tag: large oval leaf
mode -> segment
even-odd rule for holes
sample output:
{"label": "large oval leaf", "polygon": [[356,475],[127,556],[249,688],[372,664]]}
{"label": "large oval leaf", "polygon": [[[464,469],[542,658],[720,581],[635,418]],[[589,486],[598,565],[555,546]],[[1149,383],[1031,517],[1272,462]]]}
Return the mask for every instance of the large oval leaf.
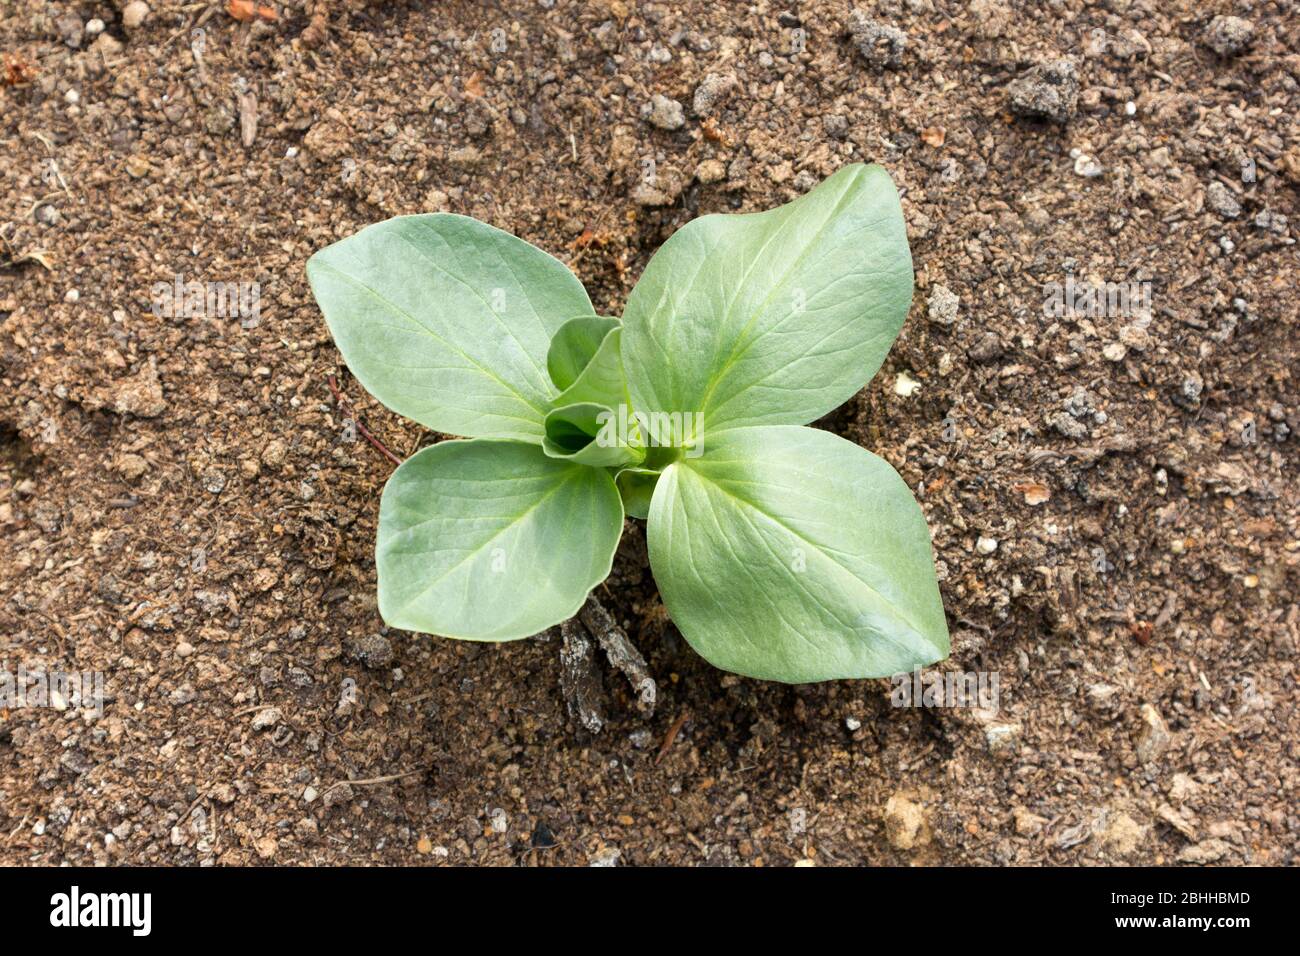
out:
{"label": "large oval leaf", "polygon": [[884,677],[944,658],[949,646],[946,621],[933,569],[929,534],[922,512],[902,479],[886,461],[833,434],[798,426],[770,426],[711,433],[703,456],[681,459],[665,470],[654,492],[648,524],[649,557],[664,603],[689,644],[714,665],[747,676],[795,683],[840,678]]}
{"label": "large oval leaf", "polygon": [[380,613],[389,626],[457,638],[499,641],[530,636],[574,615],[592,588],[608,575],[624,520],[619,494],[608,472],[546,457],[538,446],[516,442],[479,439],[441,442],[412,456],[391,475],[382,495],[376,551]]}
{"label": "large oval leaf", "polygon": [[745,215],[709,215],[687,223],[663,244],[630,295],[624,317],[623,358],[634,407],[645,411],[702,412],[708,430],[759,424],[803,424],[818,418],[847,400],[876,373],[906,317],[914,287],[911,259],[898,195],[887,173],[878,166],[853,165],[838,172],[805,196],[775,210]]}
{"label": "large oval leaf", "polygon": [[540,443],[548,403],[557,393],[545,366],[552,335],[570,318],[594,313],[584,288],[567,267],[544,252],[507,233],[467,217],[435,214],[399,217],[375,224],[314,254],[306,265],[309,281],[334,338],[350,369],[372,394],[391,409],[434,430],[455,435],[517,438]]}

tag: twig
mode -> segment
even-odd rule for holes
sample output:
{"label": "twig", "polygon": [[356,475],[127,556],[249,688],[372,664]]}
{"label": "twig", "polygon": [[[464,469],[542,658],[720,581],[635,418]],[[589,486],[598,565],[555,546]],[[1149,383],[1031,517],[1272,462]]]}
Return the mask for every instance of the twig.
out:
{"label": "twig", "polygon": [[357,415],[355,409],[339,391],[334,375],[330,375],[326,380],[337,403],[349,416],[358,430],[369,442],[395,465],[401,465],[401,460],[367,429]]}
{"label": "twig", "polygon": [[683,711],[681,715],[676,719],[670,728],[660,749],[654,761],[654,766],[658,766],[662,761],[672,746],[680,732],[689,718],[689,711]]}
{"label": "twig", "polygon": [[344,785],[357,786],[379,785],[392,782],[425,773],[424,769],[410,771],[372,778],[341,780],[329,786],[322,792],[322,796]]}
{"label": "twig", "polygon": [[604,693],[600,673],[596,665],[594,644],[586,630],[576,617],[563,622],[560,626],[561,639],[560,658],[561,663],[560,684],[570,715],[578,719],[584,728],[592,734],[598,734],[605,724],[598,705]]}
{"label": "twig", "polygon": [[638,699],[638,710],[646,717],[653,713],[657,697],[657,686],[650,674],[644,658],[599,600],[593,594],[579,611],[580,619],[590,632],[600,643],[612,665],[627,677]]}

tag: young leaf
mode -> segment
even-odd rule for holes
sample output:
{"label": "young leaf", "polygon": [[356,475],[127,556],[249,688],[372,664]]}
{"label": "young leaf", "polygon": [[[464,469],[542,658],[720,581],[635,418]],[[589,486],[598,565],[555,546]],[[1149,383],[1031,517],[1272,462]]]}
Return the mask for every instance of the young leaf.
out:
{"label": "young leaf", "polygon": [[457,435],[513,438],[541,442],[544,416],[557,390],[544,367],[552,337],[568,319],[594,312],[584,289],[569,269],[548,254],[505,232],[464,216],[438,214],[398,217],[371,226],[314,254],[307,264],[308,278],[334,339],[351,370],[367,390],[391,409],[436,431]]}
{"label": "young leaf", "polygon": [[699,459],[681,458],[664,471],[653,494],[648,527],[649,557],[656,581],[671,616],[692,647],[717,667],[749,676],[795,683],[840,678],[883,677],[942,659],[949,651],[946,622],[933,568],[929,535],[923,515],[905,483],[887,462],[830,433],[799,426],[765,426],[710,433],[706,451]]}
{"label": "young leaf", "polygon": [[710,215],[689,222],[668,239],[652,259],[629,298],[623,321],[622,350],[633,406],[645,410],[702,412],[709,431],[755,424],[804,424],[820,417],[848,399],[875,374],[906,317],[912,294],[912,267],[898,195],[887,173],[878,166],[853,165],[841,170],[806,195],[778,209],[746,215]]}
{"label": "young leaf", "polygon": [[645,520],[648,516],[653,494],[660,472],[652,469],[637,467],[628,467],[616,473],[616,483],[622,499],[625,513],[629,517]]}
{"label": "young leaf", "polygon": [[618,325],[610,329],[591,358],[575,379],[553,402],[557,406],[581,402],[595,402],[615,408],[620,404],[628,405],[630,401],[624,377],[620,348],[621,329]]}
{"label": "young leaf", "polygon": [[594,356],[610,331],[620,326],[618,319],[592,315],[579,317],[564,323],[556,333],[549,346],[547,356],[547,367],[552,381],[558,389],[563,390],[571,386]]}
{"label": "young leaf", "polygon": [[645,449],[639,445],[622,442],[617,432],[617,414],[607,406],[596,403],[576,403],[555,409],[546,416],[543,450],[547,456],[597,468],[626,466],[639,463],[645,458]]}
{"label": "young leaf", "polygon": [[479,439],[468,441],[446,441],[422,450],[402,464],[389,479],[382,496],[376,549],[380,613],[389,626],[457,638],[497,641],[527,637],[575,614],[592,588],[608,575],[622,528],[623,514],[618,492],[608,472],[549,458],[537,446],[509,441]]}

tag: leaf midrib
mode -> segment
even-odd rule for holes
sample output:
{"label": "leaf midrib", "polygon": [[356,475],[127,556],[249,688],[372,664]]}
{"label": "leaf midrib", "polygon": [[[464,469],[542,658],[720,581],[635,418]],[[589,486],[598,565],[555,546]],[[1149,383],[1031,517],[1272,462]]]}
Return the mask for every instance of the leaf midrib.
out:
{"label": "leaf midrib", "polygon": [[832,565],[847,575],[864,589],[870,592],[927,644],[938,650],[928,636],[927,630],[921,627],[899,608],[897,604],[838,560],[822,545],[806,536],[756,504],[736,494],[717,480],[683,463],[677,463],[699,479],[718,489],[720,493],[762,516],[821,555]]}
{"label": "leaf midrib", "polygon": [[573,480],[582,476],[581,472],[576,471],[562,479],[528,508],[480,544],[476,548],[434,579],[428,582],[422,590],[403,603],[402,610],[409,610],[436,586],[467,563],[477,557],[496,540],[517,526]]}

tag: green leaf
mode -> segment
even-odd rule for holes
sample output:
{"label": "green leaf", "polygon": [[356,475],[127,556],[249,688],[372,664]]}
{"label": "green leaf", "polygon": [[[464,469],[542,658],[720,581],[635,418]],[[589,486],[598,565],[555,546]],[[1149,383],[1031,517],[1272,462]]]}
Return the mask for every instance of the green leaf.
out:
{"label": "green leaf", "polygon": [[542,447],[547,456],[597,468],[624,466],[641,462],[645,456],[645,449],[638,444],[625,443],[619,434],[617,413],[607,406],[596,403],[576,403],[555,409],[548,414],[545,421],[545,434]]}
{"label": "green leaf", "polygon": [[375,224],[314,254],[307,264],[308,279],[334,338],[350,369],[368,391],[391,409],[434,430],[454,435],[516,438],[540,443],[544,416],[557,391],[544,367],[552,337],[569,318],[594,312],[581,283],[561,262],[514,236],[464,216],[437,214],[399,217]]}
{"label": "green leaf", "polygon": [[701,458],[681,458],[665,470],[653,495],[648,527],[649,559],[665,605],[688,642],[715,666],[749,676],[795,683],[830,679],[884,677],[943,659],[950,649],[946,621],[934,572],[928,531],[922,512],[904,482],[887,462],[830,433],[798,426],[764,426],[713,433]]}
{"label": "green leaf", "polygon": [[422,450],[402,464],[389,479],[382,496],[376,549],[380,613],[389,626],[450,637],[494,641],[528,637],[575,614],[592,588],[608,575],[622,528],[623,512],[615,485],[608,472],[546,457],[536,445],[478,438],[470,441],[446,441]]}
{"label": "green leaf", "polygon": [[621,330],[617,325],[609,330],[596,351],[576,378],[554,401],[555,406],[584,402],[600,403],[615,408],[621,404],[630,406],[630,399],[624,377],[620,348]]}
{"label": "green leaf", "polygon": [[746,215],[710,215],[689,222],[668,239],[652,259],[629,298],[623,321],[622,350],[633,407],[649,411],[702,412],[709,431],[755,424],[805,424],[844,403],[876,373],[907,315],[913,287],[912,265],[899,198],[887,173],[878,166],[852,165],[836,173],[811,192],[778,209]]}
{"label": "green leaf", "polygon": [[547,356],[547,368],[552,381],[559,390],[567,389],[578,377],[591,360],[610,331],[619,327],[619,319],[597,316],[581,316],[563,324],[556,333],[549,346]]}
{"label": "green leaf", "polygon": [[616,474],[615,480],[622,499],[625,514],[629,517],[643,520],[648,518],[654,490],[660,474],[658,470],[646,468],[633,467],[623,469]]}

